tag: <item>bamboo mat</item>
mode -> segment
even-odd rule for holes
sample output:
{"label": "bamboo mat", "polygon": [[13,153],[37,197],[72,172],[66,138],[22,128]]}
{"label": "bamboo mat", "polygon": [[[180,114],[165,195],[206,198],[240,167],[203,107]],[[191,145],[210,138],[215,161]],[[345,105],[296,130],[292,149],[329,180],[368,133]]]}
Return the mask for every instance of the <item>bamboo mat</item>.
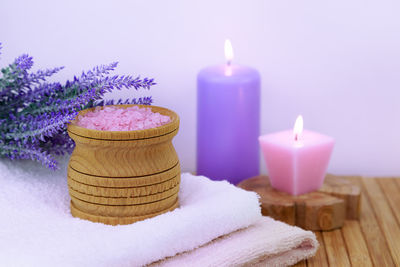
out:
{"label": "bamboo mat", "polygon": [[362,189],[361,216],[360,221],[346,221],[342,229],[322,232],[318,231],[315,233],[320,244],[320,248],[317,252],[316,256],[306,261],[300,262],[294,266],[307,266],[311,267],[318,266],[339,266],[343,267],[350,266],[400,266],[400,178],[375,178],[347,177],[345,178],[360,185]]}

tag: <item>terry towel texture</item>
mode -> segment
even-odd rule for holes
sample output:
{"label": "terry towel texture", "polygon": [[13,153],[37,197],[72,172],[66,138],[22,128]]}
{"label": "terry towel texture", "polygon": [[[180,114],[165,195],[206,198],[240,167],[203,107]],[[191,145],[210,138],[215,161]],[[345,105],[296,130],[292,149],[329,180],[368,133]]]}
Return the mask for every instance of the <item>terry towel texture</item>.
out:
{"label": "terry towel texture", "polygon": [[[263,260],[265,255],[272,257],[282,255],[289,251],[299,251],[299,245],[304,243],[304,249],[308,249],[307,253],[300,252],[291,256],[298,260],[312,254],[315,249],[315,236],[312,243],[308,241],[311,233],[268,219],[262,219],[256,194],[239,189],[226,182],[215,182],[203,177],[182,173],[179,209],[135,224],[115,227],[72,218],[69,211],[69,198],[66,180],[66,162],[61,171],[53,172],[30,162],[12,162],[3,159],[0,163],[0,205],[1,209],[0,228],[0,258],[3,266],[139,266],[170,257],[162,264],[187,265],[209,266],[214,264],[218,265],[219,261],[203,261],[210,257],[218,257],[216,247],[225,248],[225,257],[230,249],[236,256],[241,249],[243,259],[236,258],[228,265],[239,264],[246,259]],[[257,241],[250,236],[261,235],[261,232],[270,237],[273,247],[268,245],[261,238]],[[282,235],[273,233],[267,229],[265,222],[269,223],[273,230],[278,234],[281,229]],[[204,258],[202,252],[210,256]],[[252,226],[242,231],[237,230]],[[249,246],[254,243],[257,247]],[[260,233],[255,233],[262,228]]]}
{"label": "terry towel texture", "polygon": [[276,267],[281,266],[289,266],[314,255],[318,247],[318,244],[313,233],[309,231],[305,231],[297,227],[293,227],[268,217],[264,217],[255,224],[247,228],[233,232],[233,233],[217,239],[195,250],[180,254],[174,257],[168,258],[153,265],[156,266],[171,267],[178,266],[189,266],[193,267],[212,266],[272,266]]}

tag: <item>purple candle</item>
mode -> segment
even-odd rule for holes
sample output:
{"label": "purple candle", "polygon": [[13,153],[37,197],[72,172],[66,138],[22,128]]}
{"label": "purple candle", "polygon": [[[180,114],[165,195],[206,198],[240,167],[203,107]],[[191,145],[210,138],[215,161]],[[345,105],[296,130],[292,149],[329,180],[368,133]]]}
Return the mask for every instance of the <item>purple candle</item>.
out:
{"label": "purple candle", "polygon": [[197,79],[197,169],[197,175],[203,175],[215,180],[227,180],[234,184],[236,184],[245,179],[259,174],[259,153],[258,138],[260,130],[260,76],[257,70],[249,67],[230,64],[234,54],[229,39],[225,43],[225,55],[227,59],[227,64],[205,68],[199,72]]}

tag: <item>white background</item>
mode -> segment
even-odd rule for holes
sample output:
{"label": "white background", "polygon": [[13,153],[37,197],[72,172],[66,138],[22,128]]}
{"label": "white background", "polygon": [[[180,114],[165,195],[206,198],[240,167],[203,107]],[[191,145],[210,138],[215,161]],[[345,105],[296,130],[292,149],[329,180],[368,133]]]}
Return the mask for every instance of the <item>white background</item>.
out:
{"label": "white background", "polygon": [[[225,38],[231,38],[235,53],[235,62],[258,68],[262,77],[262,134],[291,128],[297,115],[301,113],[305,121],[305,128],[333,136],[337,141],[329,168],[329,172],[341,174],[382,175],[400,175],[400,2],[383,0],[290,1],[286,0],[230,1],[205,0],[201,1],[104,1],[46,1],[42,0],[28,1],[2,0],[0,4],[0,40],[3,44],[0,66],[4,66],[22,53],[28,53],[35,57],[35,69],[64,65],[66,69],[57,75],[58,79],[65,80],[95,65],[120,61],[116,74],[139,74],[156,78],[157,84],[150,93],[155,97],[155,104],[173,109],[181,115],[181,127],[175,143],[184,171],[195,171],[196,127],[196,74],[205,65],[224,63],[223,46]],[[139,96],[138,92],[117,92],[115,96]],[[266,167],[260,161],[263,173]]]}

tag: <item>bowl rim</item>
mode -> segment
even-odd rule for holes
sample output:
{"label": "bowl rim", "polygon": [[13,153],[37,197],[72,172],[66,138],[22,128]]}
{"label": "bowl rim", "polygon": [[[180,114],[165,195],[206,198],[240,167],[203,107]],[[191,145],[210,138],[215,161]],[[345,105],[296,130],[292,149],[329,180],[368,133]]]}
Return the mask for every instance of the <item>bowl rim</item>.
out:
{"label": "bowl rim", "polygon": [[179,121],[180,119],[177,113],[167,108],[158,106],[150,105],[128,104],[122,104],[120,105],[109,105],[100,107],[102,109],[106,107],[111,107],[126,108],[134,106],[137,106],[141,108],[151,108],[153,112],[157,112],[163,115],[167,115],[171,118],[170,122],[161,126],[142,130],[124,131],[107,131],[91,129],[86,128],[76,125],[76,119],[77,117],[95,109],[99,107],[94,107],[86,109],[79,111],[75,119],[68,124],[67,129],[68,132],[80,137],[92,139],[107,140],[129,140],[146,139],[153,138],[161,136],[166,135],[173,132],[178,130],[179,126]]}

